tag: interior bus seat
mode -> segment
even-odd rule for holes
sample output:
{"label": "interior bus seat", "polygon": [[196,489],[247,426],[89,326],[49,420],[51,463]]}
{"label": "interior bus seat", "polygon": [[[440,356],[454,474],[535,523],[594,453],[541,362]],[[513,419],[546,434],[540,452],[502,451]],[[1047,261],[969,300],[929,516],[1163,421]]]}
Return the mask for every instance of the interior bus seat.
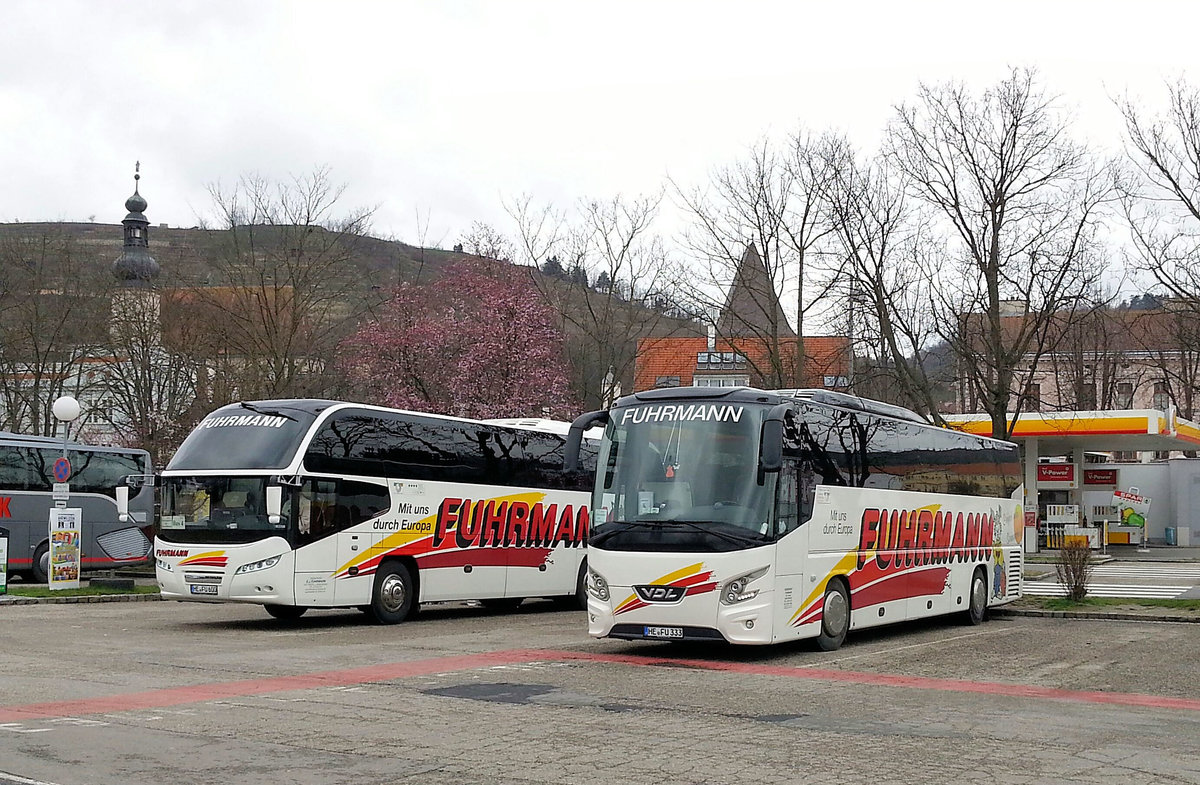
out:
{"label": "interior bus seat", "polygon": [[227,508],[240,508],[245,506],[247,496],[247,492],[243,491],[228,491],[223,494],[220,506]]}

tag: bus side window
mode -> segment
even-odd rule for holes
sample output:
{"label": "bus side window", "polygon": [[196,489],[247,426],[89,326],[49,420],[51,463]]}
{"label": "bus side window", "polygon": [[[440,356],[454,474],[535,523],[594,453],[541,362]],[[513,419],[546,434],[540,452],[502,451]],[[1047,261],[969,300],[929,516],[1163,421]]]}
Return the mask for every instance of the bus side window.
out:
{"label": "bus side window", "polygon": [[779,475],[776,491],[776,533],[778,537],[798,528],[803,520],[800,514],[801,489],[799,479],[798,462],[793,460],[785,460]]}
{"label": "bus side window", "polygon": [[812,516],[814,504],[816,486],[822,481],[808,459],[797,462],[797,480],[799,496],[799,519],[801,523],[808,521]]}
{"label": "bus side window", "polygon": [[304,484],[299,491],[298,526],[302,542],[311,542],[331,533],[335,527],[334,514],[336,503],[336,482],[329,480],[315,480]]}

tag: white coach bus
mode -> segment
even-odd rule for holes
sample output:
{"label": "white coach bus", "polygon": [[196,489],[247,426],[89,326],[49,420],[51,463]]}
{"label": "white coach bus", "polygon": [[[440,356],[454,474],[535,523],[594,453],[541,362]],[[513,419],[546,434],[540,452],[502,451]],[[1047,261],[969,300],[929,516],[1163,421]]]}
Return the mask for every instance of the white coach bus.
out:
{"label": "white coach bus", "polygon": [[628,639],[713,640],[756,645],[813,637],[824,651],[839,648],[850,630],[959,611],[971,623],[981,623],[988,607],[1017,599],[1021,590],[1022,480],[1016,445],[932,426],[908,410],[843,394],[798,390],[769,392],[745,388],[674,388],[640,393],[619,399],[611,410],[585,414],[571,425],[566,467],[573,467],[573,450],[585,428],[605,424],[597,466],[586,591],[590,635]]}
{"label": "white coach bus", "polygon": [[332,401],[281,400],[231,404],[208,415],[189,435],[161,475],[161,513],[154,551],[158,581],[163,598],[190,601],[256,603],[278,618],[296,618],[310,608],[358,607],[380,623],[400,623],[423,601],[480,600],[489,607],[512,608],[528,597],[554,597],[582,604],[585,546],[589,530],[588,494],[596,454],[591,441],[585,443],[582,471],[563,472],[566,424],[532,420],[518,427]]}

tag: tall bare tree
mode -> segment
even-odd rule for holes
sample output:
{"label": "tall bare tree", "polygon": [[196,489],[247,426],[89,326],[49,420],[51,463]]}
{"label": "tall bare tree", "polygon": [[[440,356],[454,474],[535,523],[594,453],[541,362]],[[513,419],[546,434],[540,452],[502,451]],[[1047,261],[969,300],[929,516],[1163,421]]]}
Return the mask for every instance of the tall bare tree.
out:
{"label": "tall bare tree", "polygon": [[[814,141],[806,132],[794,135],[782,151],[765,139],[754,146],[743,159],[713,172],[708,187],[687,189],[673,183],[675,195],[694,220],[683,241],[695,261],[689,294],[718,328],[718,337],[727,341],[736,337],[748,337],[767,348],[764,367],[752,368],[766,385],[779,387],[804,386],[804,317],[815,304],[823,301],[832,284],[833,275],[820,276],[821,265],[813,263],[823,238],[830,232],[819,203],[827,173]],[[763,262],[775,297],[794,290],[796,331],[776,309],[763,304],[761,318],[739,321],[734,329],[741,335],[727,334],[718,317],[748,248],[753,246]]]}
{"label": "tall bare tree", "polygon": [[346,187],[332,184],[327,169],[319,169],[308,175],[285,182],[272,182],[260,177],[244,177],[229,191],[213,184],[210,190],[224,237],[214,262],[217,275],[215,285],[196,289],[196,304],[215,318],[210,342],[213,366],[234,377],[227,392],[240,397],[304,396],[325,394],[337,384],[337,374],[329,360],[338,341],[350,331],[366,299],[364,279],[354,265],[355,249],[367,229],[373,211],[362,209],[340,214],[337,207]]}
{"label": "tall bare tree", "polygon": [[517,226],[522,254],[527,262],[542,270],[552,259],[568,273],[565,277],[533,275],[540,293],[562,319],[573,376],[572,386],[575,396],[591,407],[607,405],[619,384],[624,391],[631,391],[638,338],[670,335],[688,327],[687,312],[679,305],[677,266],[667,255],[661,239],[651,232],[661,199],[660,194],[629,199],[619,196],[607,201],[589,200],[580,202],[570,216],[548,205],[536,205],[530,197],[519,198],[507,206]]}
{"label": "tall bare tree", "polygon": [[[155,465],[162,465],[182,440],[195,422],[205,412],[197,411],[197,383],[204,369],[203,360],[192,351],[200,344],[201,324],[187,318],[172,306],[175,296],[168,294],[164,305],[161,289],[148,286],[116,290],[114,295],[107,345],[112,355],[104,365],[99,391],[107,403],[104,419],[122,443],[148,450]],[[164,315],[167,323],[164,336]]]}
{"label": "tall bare tree", "polygon": [[939,217],[950,254],[939,283],[941,333],[954,349],[971,396],[991,418],[994,436],[1005,437],[1010,434],[1008,412],[1021,410],[1023,384],[1018,377],[1023,363],[1035,365],[1048,348],[1051,324],[1092,305],[1106,261],[1097,236],[1101,210],[1113,191],[1109,168],[1097,163],[1085,147],[1068,138],[1066,114],[1044,93],[1032,71],[1017,71],[976,97],[960,85],[920,86],[917,101],[899,107],[888,133],[888,159],[906,177],[911,194],[934,209]]}
{"label": "tall bare tree", "polygon": [[[113,281],[107,265],[90,264],[70,238],[47,230],[22,236],[6,233],[0,240],[0,405],[3,409],[3,429],[52,436],[59,427],[51,412],[52,401],[68,393],[86,402],[95,385],[95,374],[81,361],[97,355],[108,339],[104,332],[108,317],[108,293]],[[77,430],[86,426],[93,407],[84,405],[84,417],[70,426]]]}
{"label": "tall bare tree", "polygon": [[842,293],[848,304],[845,318],[837,321],[854,339],[854,352],[858,359],[851,385],[856,392],[916,408],[941,423],[937,380],[930,375],[928,356],[935,348],[938,336],[933,294],[941,259],[927,227],[903,183],[885,159],[861,160],[844,138],[831,136],[825,140],[822,151],[828,176],[823,187],[823,201],[843,265],[840,274]]}
{"label": "tall bare tree", "polygon": [[1125,123],[1127,155],[1131,168],[1120,180],[1122,203],[1131,231],[1133,243],[1132,260],[1134,266],[1149,273],[1165,292],[1194,311],[1200,312],[1200,91],[1180,80],[1168,88],[1169,103],[1165,116],[1149,116],[1127,100],[1120,104]]}

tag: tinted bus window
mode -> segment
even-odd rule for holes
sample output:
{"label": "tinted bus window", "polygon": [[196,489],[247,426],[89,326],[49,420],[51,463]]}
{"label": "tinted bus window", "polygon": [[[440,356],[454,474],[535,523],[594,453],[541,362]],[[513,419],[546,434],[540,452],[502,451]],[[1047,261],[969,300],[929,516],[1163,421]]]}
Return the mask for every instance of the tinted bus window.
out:
{"label": "tinted bus window", "polygon": [[396,414],[347,411],[334,414],[317,432],[305,453],[304,464],[307,470],[332,473],[398,477],[491,485],[586,489],[595,468],[595,445],[586,445],[581,452],[581,472],[567,477],[561,470],[564,439],[554,434],[501,428],[497,426]]}

